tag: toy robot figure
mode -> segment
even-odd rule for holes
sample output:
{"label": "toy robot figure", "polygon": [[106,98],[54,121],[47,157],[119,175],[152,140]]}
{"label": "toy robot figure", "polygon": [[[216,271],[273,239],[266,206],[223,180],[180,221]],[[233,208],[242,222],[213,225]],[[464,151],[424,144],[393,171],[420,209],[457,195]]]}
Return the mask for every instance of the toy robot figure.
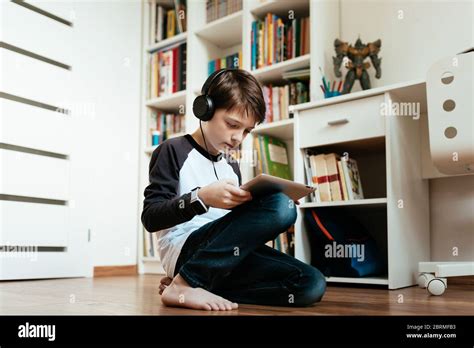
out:
{"label": "toy robot figure", "polygon": [[361,86],[364,91],[371,88],[369,76],[366,70],[371,66],[369,62],[364,63],[364,60],[369,56],[376,71],[376,78],[381,78],[381,58],[378,58],[378,54],[381,46],[381,39],[366,45],[361,42],[360,38],[358,38],[354,46],[350,45],[346,42],[336,39],[334,43],[336,53],[336,57],[333,57],[334,71],[337,78],[342,76],[340,69],[344,57],[348,57],[350,62],[346,63],[346,68],[350,70],[347,72],[342,92],[342,94],[346,94],[350,92],[356,79],[360,81]]}

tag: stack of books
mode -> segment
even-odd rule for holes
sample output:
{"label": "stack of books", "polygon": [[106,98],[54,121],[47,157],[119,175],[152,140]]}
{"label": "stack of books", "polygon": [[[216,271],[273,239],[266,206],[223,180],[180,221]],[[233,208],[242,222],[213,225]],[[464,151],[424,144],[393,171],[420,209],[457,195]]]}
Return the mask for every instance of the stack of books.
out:
{"label": "stack of books", "polygon": [[206,0],[206,15],[207,23],[226,16],[238,11],[242,10],[242,0]]}
{"label": "stack of books", "polygon": [[151,44],[155,43],[174,36],[180,33],[186,32],[186,0],[174,0],[174,8],[166,8],[158,4],[156,0],[151,0],[151,4],[152,8],[150,22],[151,20],[150,32]]}
{"label": "stack of books", "polygon": [[306,183],[317,188],[311,195],[310,199],[314,202],[346,201],[351,200],[364,199],[361,179],[356,160],[342,155],[342,157],[335,153],[325,154],[317,154],[312,151],[307,149],[304,154],[304,164],[306,176]]}
{"label": "stack of books", "polygon": [[254,151],[256,151],[255,175],[264,174],[280,177],[285,179],[292,180],[292,175],[289,163],[287,146],[285,142],[277,138],[266,135],[257,135],[253,137],[254,145]]}
{"label": "stack of books", "polygon": [[285,21],[281,18],[273,14],[268,13],[263,20],[257,20],[252,23],[251,36],[251,69],[254,70],[269,65],[277,63],[309,53],[309,46],[310,24],[309,17],[296,19]]}
{"label": "stack of books", "polygon": [[276,238],[266,243],[266,245],[275,248],[275,249],[292,256],[294,256],[294,225],[287,230],[283,232]]}
{"label": "stack of books", "polygon": [[208,73],[209,75],[216,71],[220,69],[229,68],[238,68],[242,66],[242,52],[240,51],[225,57],[216,59],[208,62]]}
{"label": "stack of books", "polygon": [[266,110],[265,123],[269,123],[294,117],[288,110],[289,105],[294,105],[306,102],[309,102],[309,84],[304,82],[299,81],[297,82],[291,82],[288,84],[281,86],[275,86],[271,84],[262,87],[264,97],[266,105]]}
{"label": "stack of books", "polygon": [[167,48],[163,50],[154,52],[149,55],[148,68],[148,98],[153,98],[171,94],[181,90],[186,89],[186,68],[187,60],[186,56],[187,46],[186,42]]}
{"label": "stack of books", "polygon": [[173,134],[180,133],[184,132],[185,126],[185,122],[184,115],[168,113],[163,112],[159,110],[153,109],[151,111],[151,125],[149,129],[149,135],[150,143],[153,136],[154,131],[158,130],[160,135],[159,140],[159,144],[166,140]]}

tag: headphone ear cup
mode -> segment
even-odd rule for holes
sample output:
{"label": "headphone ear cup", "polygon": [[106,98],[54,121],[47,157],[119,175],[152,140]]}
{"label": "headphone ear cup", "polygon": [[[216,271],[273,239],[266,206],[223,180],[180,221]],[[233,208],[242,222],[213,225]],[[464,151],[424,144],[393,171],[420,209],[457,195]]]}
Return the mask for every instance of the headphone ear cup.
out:
{"label": "headphone ear cup", "polygon": [[193,112],[196,117],[204,121],[208,112],[209,108],[207,99],[205,95],[201,95],[201,96],[196,97],[193,103]]}
{"label": "headphone ear cup", "polygon": [[205,97],[207,106],[207,110],[204,121],[208,121],[211,120],[214,114],[214,103],[211,97],[207,95]]}
{"label": "headphone ear cup", "polygon": [[212,100],[209,96],[203,95],[196,97],[193,103],[193,112],[195,116],[199,119],[203,121],[208,121],[213,117],[214,111],[214,104]]}

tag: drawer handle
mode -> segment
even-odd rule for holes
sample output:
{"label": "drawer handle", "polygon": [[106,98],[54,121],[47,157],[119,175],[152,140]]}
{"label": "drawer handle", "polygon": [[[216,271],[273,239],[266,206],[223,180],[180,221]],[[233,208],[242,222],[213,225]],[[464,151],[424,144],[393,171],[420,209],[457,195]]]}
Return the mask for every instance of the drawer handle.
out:
{"label": "drawer handle", "polygon": [[349,123],[349,120],[346,118],[342,118],[344,119],[341,119],[333,121],[329,121],[328,124],[329,126],[333,126],[338,125]]}

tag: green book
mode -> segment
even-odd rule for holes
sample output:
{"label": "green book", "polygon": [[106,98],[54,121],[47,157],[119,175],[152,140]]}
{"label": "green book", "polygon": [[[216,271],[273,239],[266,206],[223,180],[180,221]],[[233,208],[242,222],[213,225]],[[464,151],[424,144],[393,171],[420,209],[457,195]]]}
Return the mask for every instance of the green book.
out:
{"label": "green book", "polygon": [[289,180],[293,180],[292,175],[290,168],[287,148],[286,143],[279,139],[271,137],[267,135],[263,135],[263,139],[266,161],[268,168],[268,174]]}

